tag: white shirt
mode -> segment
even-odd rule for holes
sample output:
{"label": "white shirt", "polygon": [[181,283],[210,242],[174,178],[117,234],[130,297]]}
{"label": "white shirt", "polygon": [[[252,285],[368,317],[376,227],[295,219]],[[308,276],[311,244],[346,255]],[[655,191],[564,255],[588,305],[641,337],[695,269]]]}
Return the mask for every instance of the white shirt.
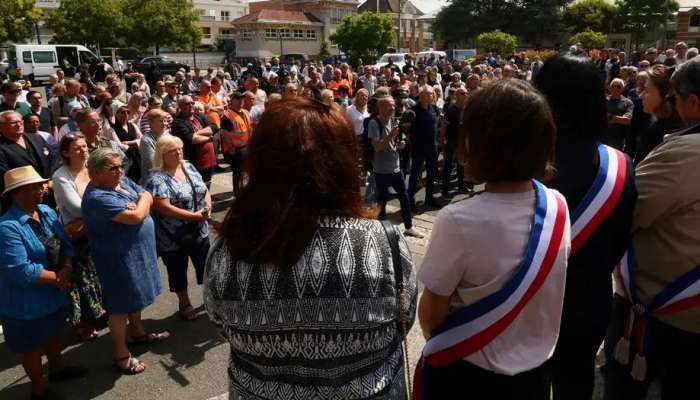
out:
{"label": "white shirt", "polygon": [[364,120],[370,116],[366,105],[363,112],[358,111],[355,105],[353,104],[346,109],[346,113],[352,122],[354,126],[356,135],[361,135],[364,130]]}
{"label": "white shirt", "polygon": [[[433,293],[443,296],[451,296],[450,305],[451,311],[470,305],[502,288],[510,279],[523,258],[530,235],[535,203],[535,191],[520,193],[499,194],[485,192],[470,199],[449,205],[438,213],[428,248],[418,275],[419,280]],[[517,319],[490,343],[465,359],[469,362],[483,369],[506,375],[513,375],[536,368],[541,365],[552,356],[558,338],[563,304],[567,260],[570,249],[570,227],[567,221],[564,239],[558,253],[554,267],[540,289],[526,305]]]}
{"label": "white shirt", "polygon": [[267,95],[264,90],[260,89],[258,89],[255,95],[255,100],[254,105],[258,106],[262,106],[263,108],[267,101]]}

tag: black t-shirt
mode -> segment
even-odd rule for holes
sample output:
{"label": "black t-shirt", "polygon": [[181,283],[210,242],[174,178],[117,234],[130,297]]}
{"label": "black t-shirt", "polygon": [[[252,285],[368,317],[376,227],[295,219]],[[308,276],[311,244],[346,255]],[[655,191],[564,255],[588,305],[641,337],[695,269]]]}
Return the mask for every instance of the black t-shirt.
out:
{"label": "black t-shirt", "polygon": [[425,109],[419,104],[418,104],[412,108],[416,116],[416,117],[411,127],[411,141],[414,145],[413,148],[416,149],[427,146],[432,147],[437,147],[437,126],[440,114],[439,110],[436,106],[432,105]]}
{"label": "black t-shirt", "polygon": [[446,110],[444,118],[448,124],[446,132],[446,139],[448,143],[452,144],[456,143],[459,136],[459,130],[461,123],[461,119],[462,109],[457,106],[453,104]]}
{"label": "black t-shirt", "polygon": [[[627,174],[621,197],[612,212],[593,233],[579,251],[570,258],[567,269],[564,309],[562,319],[562,336],[571,336],[583,330],[590,332],[592,328],[598,334],[603,335],[610,318],[612,295],[612,271],[623,255],[631,238],[632,220],[637,194],[634,182],[634,168],[630,159],[626,157],[627,163]],[[555,153],[555,164],[556,174],[552,180],[548,182],[548,186],[557,190],[565,197],[571,215],[581,202],[593,183],[599,166],[599,159],[596,142],[562,136],[558,140]]]}

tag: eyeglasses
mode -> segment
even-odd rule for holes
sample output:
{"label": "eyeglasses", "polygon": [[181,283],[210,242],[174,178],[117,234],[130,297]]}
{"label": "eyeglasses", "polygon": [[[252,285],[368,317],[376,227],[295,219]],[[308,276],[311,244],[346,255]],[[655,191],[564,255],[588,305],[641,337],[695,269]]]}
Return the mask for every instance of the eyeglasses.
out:
{"label": "eyeglasses", "polygon": [[113,173],[116,172],[123,171],[124,167],[122,164],[118,164],[120,165],[115,165],[109,168],[108,170]]}

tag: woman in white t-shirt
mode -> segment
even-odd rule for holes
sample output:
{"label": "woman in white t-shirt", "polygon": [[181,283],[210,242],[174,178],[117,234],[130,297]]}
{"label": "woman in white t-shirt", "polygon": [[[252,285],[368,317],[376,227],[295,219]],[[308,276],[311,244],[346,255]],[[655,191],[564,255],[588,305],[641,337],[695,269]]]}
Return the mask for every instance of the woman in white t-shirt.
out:
{"label": "woman in white t-shirt", "polygon": [[[547,179],[552,173],[551,163],[554,152],[555,128],[550,110],[544,97],[526,82],[510,79],[496,82],[473,94],[463,113],[461,147],[468,150],[466,157],[470,176],[477,181],[486,183],[485,190],[469,199],[449,205],[438,213],[429,245],[418,276],[425,286],[418,312],[423,333],[428,338],[445,333],[444,322],[466,308],[512,284],[522,267],[534,227],[537,202],[544,192],[548,199],[559,199],[560,210],[558,242],[552,239],[552,268],[522,309],[511,308],[518,316],[498,330],[495,336],[467,354],[449,348],[458,355],[457,361],[445,366],[430,366],[430,375],[424,368],[422,392],[424,399],[452,398],[455,392],[466,398],[527,399],[550,399],[548,360],[552,354],[558,337],[564,293],[565,273],[570,246],[570,229],[565,202],[559,193],[534,183],[532,179]],[[465,330],[459,326],[447,332],[457,331],[459,339]],[[495,325],[477,324],[479,330]]]}

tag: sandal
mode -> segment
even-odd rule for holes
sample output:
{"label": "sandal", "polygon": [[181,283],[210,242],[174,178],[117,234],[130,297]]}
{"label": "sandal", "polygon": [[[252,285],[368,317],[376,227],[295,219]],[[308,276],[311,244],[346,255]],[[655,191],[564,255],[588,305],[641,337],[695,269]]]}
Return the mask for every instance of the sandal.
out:
{"label": "sandal", "polygon": [[160,342],[167,340],[171,335],[167,332],[162,332],[160,333],[147,333],[143,335],[139,336],[131,336],[131,345],[137,346],[148,345],[154,344]]}
{"label": "sandal", "polygon": [[197,319],[196,311],[191,304],[189,304],[183,307],[179,307],[178,316],[183,320],[187,321],[191,321]]}
{"label": "sandal", "polygon": [[[125,357],[114,360],[114,368],[120,372],[125,375],[134,375],[142,373],[146,370],[146,364],[130,355]],[[126,366],[122,367],[120,365],[121,362],[127,360],[128,360]]]}

